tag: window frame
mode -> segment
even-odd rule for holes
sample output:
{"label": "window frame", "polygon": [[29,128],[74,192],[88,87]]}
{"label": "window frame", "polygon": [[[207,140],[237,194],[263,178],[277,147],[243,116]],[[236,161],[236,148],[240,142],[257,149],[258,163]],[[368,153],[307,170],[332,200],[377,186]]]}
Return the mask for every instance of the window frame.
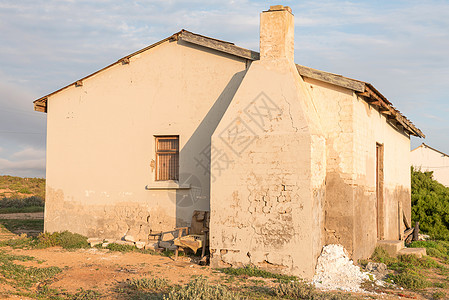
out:
{"label": "window frame", "polygon": [[[155,177],[155,182],[168,182],[172,181],[177,182],[179,181],[179,135],[157,135],[159,136],[154,136],[155,138]],[[174,155],[175,159],[175,168],[174,172],[175,172],[174,176],[172,175],[169,166],[167,171],[168,175],[167,179],[165,178],[161,179],[160,170],[160,156],[165,154],[169,154]],[[160,139],[161,140],[177,140],[177,148],[169,149],[158,149]]]}

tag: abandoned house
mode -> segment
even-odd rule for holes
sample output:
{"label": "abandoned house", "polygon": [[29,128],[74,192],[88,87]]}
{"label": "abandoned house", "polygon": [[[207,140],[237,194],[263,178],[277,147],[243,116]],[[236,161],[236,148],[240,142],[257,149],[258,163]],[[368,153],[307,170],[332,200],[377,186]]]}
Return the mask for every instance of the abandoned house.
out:
{"label": "abandoned house", "polygon": [[336,243],[344,246],[354,259],[369,257],[379,240],[400,240],[411,215],[410,198],[410,136],[423,137],[423,133],[404,116],[371,84],[299,65],[294,63],[294,17],[289,7],[277,5],[260,14],[260,53],[238,47],[231,43],[203,36],[184,30],[123,58],[96,72],[34,101],[34,110],[47,113],[47,182],[45,216],[45,230],[49,232],[67,230],[91,237],[119,238],[129,233],[144,242],[150,233],[172,230],[176,227],[189,225],[194,210],[210,211],[210,252],[212,266],[240,266],[249,264],[310,279],[323,245]]}
{"label": "abandoned house", "polygon": [[449,155],[429,146],[423,142],[421,145],[411,151],[410,157],[411,159],[411,164],[414,168],[423,172],[433,172],[433,178],[439,182],[449,188]]}

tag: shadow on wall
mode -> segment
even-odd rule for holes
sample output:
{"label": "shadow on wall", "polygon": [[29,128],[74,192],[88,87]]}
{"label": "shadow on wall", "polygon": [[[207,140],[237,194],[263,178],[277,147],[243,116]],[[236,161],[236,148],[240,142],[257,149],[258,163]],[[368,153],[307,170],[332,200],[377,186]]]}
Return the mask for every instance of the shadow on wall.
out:
{"label": "shadow on wall", "polygon": [[210,177],[212,167],[226,168],[226,163],[219,166],[219,162],[211,162],[211,152],[214,151],[211,147],[211,137],[230,104],[246,73],[246,70],[235,74],[228,83],[209,111],[185,145],[180,151],[180,168],[179,181],[180,185],[186,184],[190,184],[190,189],[182,190],[177,190],[174,193],[176,204],[176,226],[186,226],[190,224],[194,210],[199,210],[210,211],[210,182],[215,179]]}

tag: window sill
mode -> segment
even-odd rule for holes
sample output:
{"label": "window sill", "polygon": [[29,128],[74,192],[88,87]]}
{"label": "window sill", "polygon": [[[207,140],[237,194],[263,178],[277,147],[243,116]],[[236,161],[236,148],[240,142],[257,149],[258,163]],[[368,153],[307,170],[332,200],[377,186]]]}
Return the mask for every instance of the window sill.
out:
{"label": "window sill", "polygon": [[161,181],[159,182],[153,182],[145,186],[145,189],[148,190],[159,190],[178,189],[190,189],[190,184],[180,184],[174,181]]}

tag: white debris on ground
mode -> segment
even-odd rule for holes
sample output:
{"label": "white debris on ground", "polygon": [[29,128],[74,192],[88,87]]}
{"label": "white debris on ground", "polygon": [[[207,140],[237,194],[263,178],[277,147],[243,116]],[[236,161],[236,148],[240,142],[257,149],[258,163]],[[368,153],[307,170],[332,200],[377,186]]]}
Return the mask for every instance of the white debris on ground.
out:
{"label": "white debris on ground", "polygon": [[359,287],[364,280],[369,280],[370,278],[369,273],[360,271],[360,267],[354,265],[352,259],[351,261],[342,245],[331,244],[331,245],[324,246],[321,254],[317,261],[316,272],[312,282],[316,287],[322,290],[341,290],[351,292],[364,292],[364,290]]}

